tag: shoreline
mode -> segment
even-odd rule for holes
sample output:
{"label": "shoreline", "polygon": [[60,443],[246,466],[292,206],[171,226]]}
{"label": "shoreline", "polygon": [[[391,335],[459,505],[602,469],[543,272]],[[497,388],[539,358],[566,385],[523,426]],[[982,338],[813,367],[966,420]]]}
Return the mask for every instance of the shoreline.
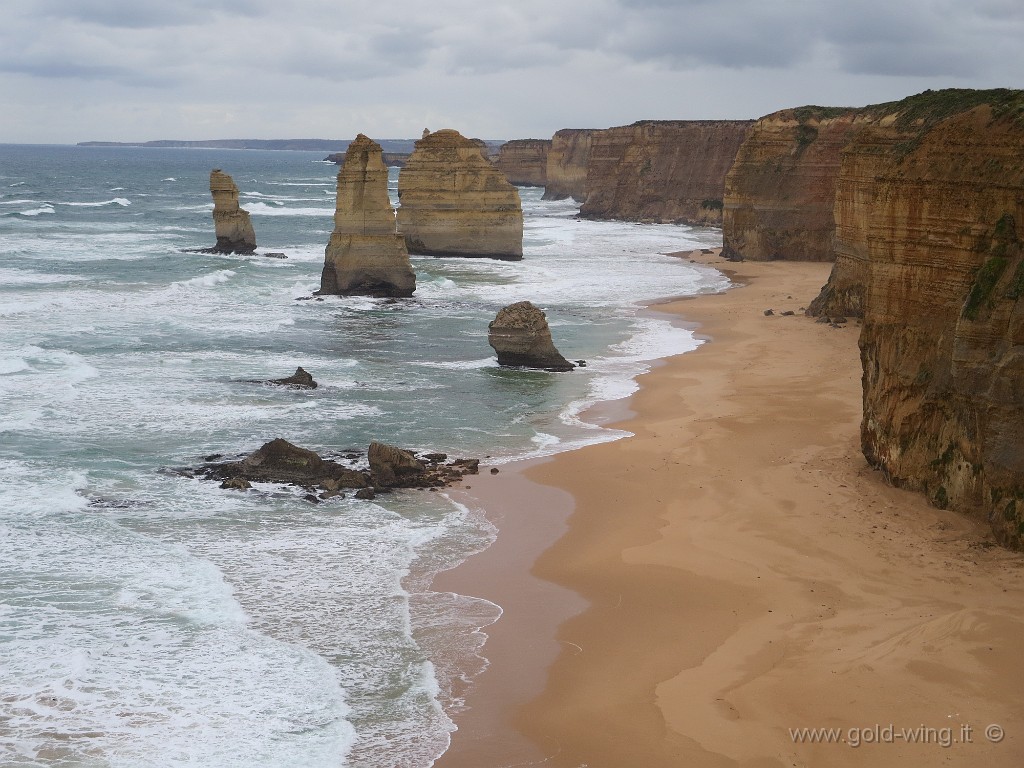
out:
{"label": "shoreline", "polygon": [[[666,359],[638,378],[639,392],[608,404],[617,419],[601,423],[635,436],[502,467],[499,475],[476,477],[463,502],[483,508],[499,533],[491,548],[435,579],[433,589],[485,597],[504,609],[482,650],[490,667],[473,682],[449,750],[435,764],[443,768],[527,765],[566,766],[702,766],[863,765],[863,760],[926,767],[941,759],[957,764],[1019,765],[1024,752],[1024,697],[1013,682],[1024,678],[1024,663],[1007,639],[1024,636],[1024,622],[1015,617],[1024,596],[1024,558],[991,546],[986,526],[970,518],[930,507],[922,496],[888,487],[859,454],[860,374],[856,327],[832,328],[802,316],[779,316],[810,303],[831,265],[787,262],[733,264],[697,251],[687,257],[723,269],[737,285],[722,293],[652,304],[647,309],[674,317],[707,341],[697,350]],[[863,727],[926,728],[930,743],[796,743],[789,728],[834,727],[858,739]],[[1007,729],[997,744],[982,733],[993,722]],[[968,743],[938,744],[945,727]]]}

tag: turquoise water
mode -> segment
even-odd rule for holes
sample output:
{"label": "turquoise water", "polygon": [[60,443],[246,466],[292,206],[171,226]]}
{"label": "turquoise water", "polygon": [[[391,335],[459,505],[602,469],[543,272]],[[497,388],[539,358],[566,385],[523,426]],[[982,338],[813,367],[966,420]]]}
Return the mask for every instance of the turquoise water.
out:
{"label": "turquoise water", "polygon": [[[501,607],[470,597],[430,593],[430,577],[486,547],[495,534],[480,511],[458,506],[442,495],[408,492],[369,502],[337,500],[314,506],[289,489],[266,485],[244,495],[168,472],[211,453],[238,454],[277,436],[323,453],[365,447],[371,439],[500,462],[619,436],[579,418],[588,403],[627,396],[651,360],[695,347],[689,332],[638,314],[638,301],[720,289],[721,276],[659,253],[721,244],[718,230],[575,220],[573,204],[540,201],[540,190],[522,189],[526,227],[523,263],[412,257],[419,288],[410,300],[352,298],[300,301],[316,288],[332,224],[335,168],[315,153],[200,150],[0,146],[0,670],[0,764],[12,766],[309,766],[429,766],[449,743],[454,678],[470,678],[486,664],[475,630],[495,620]],[[546,309],[556,343],[569,359],[587,359],[589,366],[567,375],[500,369],[486,341],[486,326],[501,306],[526,298]],[[184,253],[214,243],[207,175],[216,166],[233,175],[261,246],[252,257]],[[244,382],[290,375],[299,364],[312,373],[321,387],[305,393]],[[286,261],[261,257],[260,252],[286,252]]]}

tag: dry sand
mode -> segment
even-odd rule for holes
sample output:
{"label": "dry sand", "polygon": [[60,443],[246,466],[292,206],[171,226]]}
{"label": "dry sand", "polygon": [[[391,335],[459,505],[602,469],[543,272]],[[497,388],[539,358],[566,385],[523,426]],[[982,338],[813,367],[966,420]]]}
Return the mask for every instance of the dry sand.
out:
{"label": "dry sand", "polygon": [[[470,491],[500,529],[495,546],[436,581],[437,587],[485,597],[506,608],[483,651],[492,664],[469,692],[468,709],[458,715],[452,748],[437,764],[446,768],[536,765],[564,768],[656,768],[671,766],[976,766],[1018,768],[1024,763],[1024,556],[993,547],[985,524],[929,506],[920,495],[887,487],[859,453],[860,377],[856,323],[838,329],[781,311],[804,307],[827,279],[828,264],[787,263],[729,265],[712,256],[691,255],[729,271],[739,287],[720,295],[671,302],[655,308],[694,324],[708,343],[643,375],[622,427],[636,436],[477,477]],[[836,728],[840,743],[798,743],[790,728]]]}

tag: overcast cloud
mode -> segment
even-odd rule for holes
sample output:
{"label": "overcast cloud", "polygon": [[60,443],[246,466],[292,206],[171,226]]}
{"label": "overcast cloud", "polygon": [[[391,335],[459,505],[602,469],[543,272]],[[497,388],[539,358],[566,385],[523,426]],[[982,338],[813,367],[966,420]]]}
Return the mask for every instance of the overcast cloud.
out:
{"label": "overcast cloud", "polygon": [[0,142],[71,142],[97,139],[124,140],[228,138],[349,138],[361,131],[378,138],[416,137],[423,128],[455,127],[466,134],[489,138],[546,137],[561,127],[606,127],[646,119],[752,118],[785,107],[811,103],[854,106],[896,99],[933,87],[1024,87],[1024,4],[1019,0],[529,0],[489,3],[460,0],[396,0],[374,4],[339,0],[4,0],[0,9]]}

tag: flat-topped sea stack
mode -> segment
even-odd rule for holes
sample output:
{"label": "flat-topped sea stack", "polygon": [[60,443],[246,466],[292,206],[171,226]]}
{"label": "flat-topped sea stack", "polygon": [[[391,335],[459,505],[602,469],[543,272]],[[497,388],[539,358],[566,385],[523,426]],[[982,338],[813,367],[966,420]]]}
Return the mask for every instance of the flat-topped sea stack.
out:
{"label": "flat-topped sea stack", "polygon": [[597,131],[593,129],[563,129],[556,132],[552,138],[548,154],[545,178],[544,200],[560,200],[570,198],[582,203],[586,198],[586,187],[591,148],[594,135]]}
{"label": "flat-topped sea stack", "polygon": [[500,147],[496,165],[506,176],[509,182],[518,186],[531,186],[542,187],[546,185],[548,154],[552,144],[552,140],[530,139],[521,139],[507,142]]}
{"label": "flat-topped sea stack", "polygon": [[507,306],[499,311],[494,321],[488,325],[488,343],[496,351],[499,365],[536,368],[559,372],[572,370],[575,366],[563,357],[554,345],[545,313],[529,301],[523,301]]}
{"label": "flat-topped sea stack", "polygon": [[399,176],[399,192],[398,227],[410,252],[435,256],[480,257],[507,260],[522,259],[523,217],[519,193],[496,166],[484,157],[479,143],[464,137],[456,131],[446,129],[427,134],[415,144],[415,149]]}
{"label": "flat-topped sea stack", "polygon": [[248,212],[239,207],[239,190],[230,176],[219,169],[213,169],[210,175],[210,190],[214,201],[213,218],[217,243],[208,252],[231,254],[231,253],[246,254],[254,252],[256,248],[256,238]]}
{"label": "flat-topped sea stack", "polygon": [[403,237],[397,233],[395,213],[388,195],[388,171],[382,160],[382,151],[380,145],[361,133],[348,147],[345,160],[337,176],[337,197],[334,229],[327,247],[319,294],[348,295],[363,295],[379,297],[408,297],[414,293],[416,282]]}
{"label": "flat-topped sea stack", "polygon": [[586,175],[585,198],[580,209],[580,216],[586,218],[682,223],[694,225],[717,225],[721,223],[726,176],[754,121],[709,120],[705,121],[683,120],[679,121],[641,121],[631,125],[593,132]]}

